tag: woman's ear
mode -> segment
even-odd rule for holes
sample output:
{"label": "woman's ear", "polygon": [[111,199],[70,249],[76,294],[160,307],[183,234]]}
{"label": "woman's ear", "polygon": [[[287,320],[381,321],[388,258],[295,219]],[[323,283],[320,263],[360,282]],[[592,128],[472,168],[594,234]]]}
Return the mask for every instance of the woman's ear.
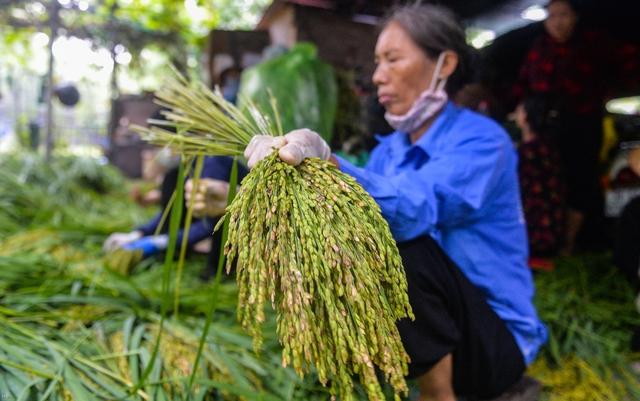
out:
{"label": "woman's ear", "polygon": [[455,52],[447,49],[444,53],[444,58],[441,69],[440,74],[440,79],[449,78],[453,74],[457,67],[459,59],[458,54]]}

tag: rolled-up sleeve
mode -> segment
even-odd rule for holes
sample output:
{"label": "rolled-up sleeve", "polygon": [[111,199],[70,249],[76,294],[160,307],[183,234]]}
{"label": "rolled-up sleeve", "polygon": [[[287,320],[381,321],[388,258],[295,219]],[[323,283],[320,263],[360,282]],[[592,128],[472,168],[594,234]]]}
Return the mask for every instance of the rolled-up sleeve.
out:
{"label": "rolled-up sleeve", "polygon": [[156,214],[153,218],[146,223],[137,227],[135,230],[137,231],[141,231],[145,237],[146,236],[153,235],[161,220],[162,216],[162,212]]}
{"label": "rolled-up sleeve", "polygon": [[381,208],[383,216],[390,224],[395,217],[398,204],[398,192],[395,185],[384,177],[374,173],[364,168],[357,167],[339,156],[335,156],[338,160],[340,170],[356,179],[359,184],[372,196]]}
{"label": "rolled-up sleeve", "polygon": [[338,157],[340,169],[355,178],[376,201],[381,208],[383,216],[388,222],[395,238],[399,241],[406,241],[431,232],[439,227],[456,225],[465,223],[478,209],[482,208],[488,198],[494,194],[499,176],[504,170],[508,152],[515,152],[510,142],[487,138],[477,137],[466,140],[456,146],[451,146],[451,150],[431,159],[418,169],[402,169],[396,174],[388,175],[376,170],[376,159],[374,154],[369,165],[363,169],[356,167],[347,161]]}
{"label": "rolled-up sleeve", "polygon": [[[190,227],[187,242],[189,246],[193,246],[198,242],[207,238],[211,236],[213,231],[213,226],[209,219],[199,219],[194,221]],[[180,230],[178,234],[177,240],[177,244],[181,244],[184,236],[184,230]]]}

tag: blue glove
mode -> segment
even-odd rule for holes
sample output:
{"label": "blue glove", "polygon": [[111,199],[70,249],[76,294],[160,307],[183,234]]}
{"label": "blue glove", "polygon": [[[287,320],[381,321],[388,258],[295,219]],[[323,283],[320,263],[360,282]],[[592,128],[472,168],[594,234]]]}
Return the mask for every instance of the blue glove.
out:
{"label": "blue glove", "polygon": [[132,242],[126,244],[121,248],[132,251],[142,250],[144,258],[154,255],[166,249],[168,240],[168,237],[165,235],[158,235],[156,236],[146,236]]}

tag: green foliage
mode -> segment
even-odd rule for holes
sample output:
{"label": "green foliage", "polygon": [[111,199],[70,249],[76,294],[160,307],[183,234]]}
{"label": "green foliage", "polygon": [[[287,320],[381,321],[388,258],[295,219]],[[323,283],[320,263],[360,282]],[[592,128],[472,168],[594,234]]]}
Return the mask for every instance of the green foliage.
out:
{"label": "green foliage", "polygon": [[[0,237],[31,227],[63,228],[67,230],[82,229],[85,233],[102,234],[127,228],[131,221],[144,217],[145,213],[133,207],[127,202],[123,178],[114,168],[103,164],[98,159],[71,157],[58,157],[48,164],[39,156],[28,153],[20,156],[12,155],[0,155],[0,191],[3,195],[0,199]],[[78,214],[78,209],[84,210],[82,214]]]}
{"label": "green foliage", "polygon": [[[117,44],[123,44],[135,58],[143,48],[157,43],[176,62],[184,62],[188,53],[195,49],[202,49],[210,30],[220,26],[226,28],[251,29],[261,11],[269,4],[270,0],[247,0],[243,1],[223,0],[86,0],[90,7],[85,12],[75,8],[61,8],[60,13],[60,21],[67,34],[92,40],[96,46],[103,46],[110,49]],[[17,31],[23,38],[25,32],[44,31],[48,33],[49,22],[48,17],[53,0],[0,0],[0,28],[0,49],[13,43]]]}
{"label": "green foliage", "polygon": [[273,0],[253,0],[249,1],[227,0],[210,0],[219,16],[219,24],[222,29],[253,29],[257,20],[257,18]]}
{"label": "green foliage", "polygon": [[31,36],[35,30],[31,29],[21,29],[9,26],[3,26],[0,18],[0,52],[3,56],[2,64],[13,66],[26,66],[28,61],[32,55],[30,44]]}
{"label": "green foliage", "polygon": [[549,324],[550,340],[547,350],[548,354],[557,364],[564,355],[573,354],[586,359],[598,359],[608,363],[618,361],[628,348],[630,336],[633,328],[640,325],[640,316],[634,307],[634,291],[617,269],[613,267],[609,257],[593,255],[587,258],[568,258],[558,261],[556,270],[550,273],[540,272],[536,278],[537,290],[536,303],[542,319]]}
{"label": "green foliage", "polygon": [[541,360],[534,365],[530,373],[541,380],[546,387],[551,400],[566,401],[625,399],[626,394],[634,395],[629,399],[637,399],[640,395],[640,382],[629,366],[633,356],[629,348],[631,334],[635,328],[640,326],[640,316],[634,307],[635,293],[619,271],[614,266],[607,255],[588,255],[581,257],[565,258],[557,261],[556,271],[542,272],[536,276],[536,303],[539,313],[549,330],[549,342],[543,351]]}
{"label": "green foliage", "polygon": [[362,142],[365,138],[365,129],[362,116],[362,107],[356,91],[355,79],[353,71],[341,70],[336,70],[336,82],[338,90],[337,103],[334,130],[334,134],[331,144],[331,149],[341,149],[352,152],[361,150]]}
{"label": "green foliage", "polygon": [[[265,329],[269,334],[263,352],[259,357],[251,351],[251,340],[235,321],[236,287],[232,280],[206,284],[197,278],[204,263],[203,258],[196,258],[186,264],[180,286],[180,315],[162,321],[162,310],[174,304],[166,301],[168,291],[174,291],[177,281],[164,279],[166,272],[157,260],[148,260],[138,265],[130,277],[105,268],[107,260],[99,248],[106,232],[96,231],[92,224],[96,209],[112,220],[118,216],[123,225],[132,226],[134,218],[128,211],[138,211],[134,204],[121,199],[122,178],[118,176],[113,180],[100,175],[113,173],[107,166],[88,165],[86,160],[70,158],[55,161],[55,166],[64,170],[49,169],[33,157],[12,156],[1,160],[2,172],[12,179],[7,186],[0,186],[3,195],[24,190],[25,197],[1,197],[2,201],[19,200],[24,206],[13,202],[1,206],[0,225],[7,209],[18,222],[30,222],[40,209],[49,215],[51,205],[41,196],[61,197],[58,207],[65,203],[80,224],[69,221],[65,212],[58,224],[43,224],[37,227],[18,227],[10,234],[0,239],[0,394],[11,399],[47,400],[93,400],[108,399],[131,400],[248,400],[281,401],[326,399],[313,380],[302,383],[291,370],[280,367],[279,348],[275,334],[275,320],[269,316]],[[217,312],[207,332],[204,316],[212,307],[211,301],[214,291]],[[96,187],[109,191],[92,198],[94,209],[89,209],[84,197]],[[204,338],[200,364],[194,368],[200,338]],[[157,358],[152,358],[152,349],[160,338]],[[187,390],[187,383],[193,373],[193,392]],[[150,376],[141,384],[142,375],[148,367]]]}

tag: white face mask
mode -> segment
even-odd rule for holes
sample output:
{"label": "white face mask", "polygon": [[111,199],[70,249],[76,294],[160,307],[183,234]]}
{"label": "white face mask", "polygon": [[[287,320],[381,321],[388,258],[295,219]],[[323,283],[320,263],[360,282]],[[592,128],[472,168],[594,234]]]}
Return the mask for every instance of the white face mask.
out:
{"label": "white face mask", "polygon": [[385,118],[389,125],[398,131],[409,133],[413,133],[430,118],[434,116],[444,105],[448,101],[448,96],[444,89],[446,84],[447,78],[438,79],[444,58],[445,54],[440,52],[429,88],[418,97],[408,112],[402,115],[397,115],[387,112],[385,114]]}

